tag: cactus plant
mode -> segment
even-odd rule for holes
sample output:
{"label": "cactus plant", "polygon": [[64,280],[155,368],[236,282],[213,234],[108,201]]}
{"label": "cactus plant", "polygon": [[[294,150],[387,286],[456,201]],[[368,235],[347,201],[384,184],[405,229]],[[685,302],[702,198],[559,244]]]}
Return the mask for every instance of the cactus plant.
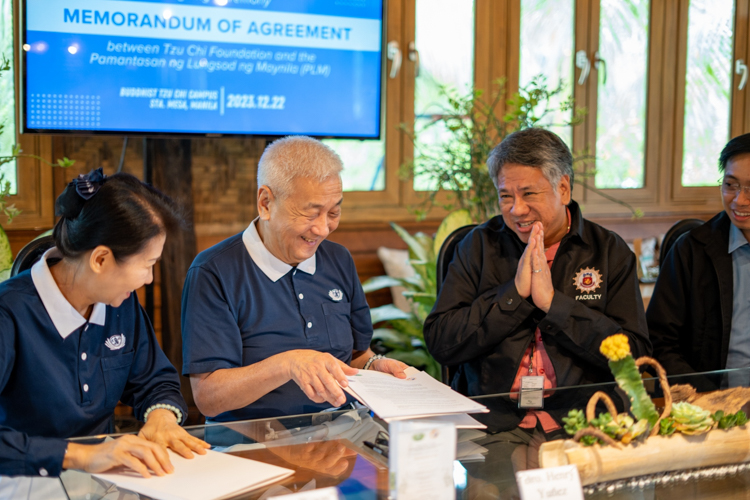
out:
{"label": "cactus plant", "polygon": [[627,337],[623,334],[617,334],[607,338],[602,342],[600,350],[609,360],[609,366],[619,386],[629,397],[631,404],[631,411],[637,420],[647,420],[652,428],[658,422],[659,415],[653,402],[649,396],[644,386],[638,369],[631,353]]}

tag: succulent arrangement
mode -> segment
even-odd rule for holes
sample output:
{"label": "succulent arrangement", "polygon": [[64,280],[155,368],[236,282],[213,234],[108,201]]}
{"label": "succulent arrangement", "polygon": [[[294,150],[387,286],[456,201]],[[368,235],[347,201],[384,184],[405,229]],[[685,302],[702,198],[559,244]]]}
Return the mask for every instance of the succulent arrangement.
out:
{"label": "succulent arrangement", "polygon": [[[616,406],[608,395],[600,391],[592,396],[585,411],[578,409],[572,410],[563,419],[565,431],[576,441],[588,446],[598,443],[610,445],[619,448],[636,440],[659,434],[667,436],[676,433],[691,435],[703,434],[715,428],[726,429],[747,424],[748,418],[744,411],[740,410],[735,413],[726,413],[720,410],[713,413],[698,406],[684,401],[673,404],[670,390],[663,367],[652,358],[643,357],[636,360],[632,356],[627,337],[623,334],[616,334],[605,339],[600,346],[600,352],[609,360],[608,364],[618,385],[627,395],[631,403],[630,414],[617,412]],[[659,414],[643,383],[639,369],[644,364],[650,365],[657,371],[665,397],[664,410]],[[601,399],[609,411],[595,416],[596,405]]]}

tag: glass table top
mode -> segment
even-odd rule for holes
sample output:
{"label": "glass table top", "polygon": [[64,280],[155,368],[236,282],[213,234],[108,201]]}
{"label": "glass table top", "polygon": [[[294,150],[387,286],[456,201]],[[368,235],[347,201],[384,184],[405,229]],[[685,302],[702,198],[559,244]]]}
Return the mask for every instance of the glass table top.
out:
{"label": "glass table top", "polygon": [[[214,450],[293,469],[294,475],[273,485],[239,497],[254,500],[332,486],[337,488],[340,498],[353,499],[388,498],[388,459],[365,445],[365,441],[374,442],[380,433],[387,433],[388,425],[373,415],[368,408],[362,408],[226,423],[210,423],[185,428],[193,435],[209,442]],[[568,438],[562,430],[545,435],[542,431],[516,429],[492,434],[478,429],[459,429],[454,475],[457,499],[520,499],[514,473],[539,466],[539,447],[548,439]],[[641,476],[584,486],[585,498],[610,498],[635,499],[750,498],[750,464],[729,464],[710,468],[645,474]],[[149,498],[125,491],[78,471],[65,471],[59,479],[41,478],[56,483],[64,498],[75,500],[123,499]],[[693,398],[700,397],[702,393],[733,387],[747,388],[746,398],[750,402],[750,368],[669,377],[669,386],[691,384],[697,391]],[[611,395],[620,412],[628,407],[628,400],[613,382],[583,386],[561,387],[545,392],[545,400],[555,399],[557,408],[584,409],[589,397],[598,390]],[[473,397],[497,413],[516,405],[517,394],[505,393]],[[663,394],[658,379],[646,376],[643,381],[658,409],[663,403]],[[11,479],[32,482],[29,478],[0,478],[0,498],[14,498],[8,492],[24,495],[24,488],[8,489]],[[30,498],[48,498],[28,493]],[[85,441],[91,437],[73,439]],[[694,453],[702,452],[697,446]]]}

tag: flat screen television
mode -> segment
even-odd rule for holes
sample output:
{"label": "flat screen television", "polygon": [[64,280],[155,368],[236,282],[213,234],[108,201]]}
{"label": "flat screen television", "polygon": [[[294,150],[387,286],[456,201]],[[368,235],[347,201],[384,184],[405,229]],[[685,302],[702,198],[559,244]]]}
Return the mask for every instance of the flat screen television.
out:
{"label": "flat screen television", "polygon": [[32,133],[105,133],[125,135],[254,135],[268,137],[297,134],[325,137],[378,139],[380,132],[384,0],[22,0],[19,21],[21,31],[21,131]]}

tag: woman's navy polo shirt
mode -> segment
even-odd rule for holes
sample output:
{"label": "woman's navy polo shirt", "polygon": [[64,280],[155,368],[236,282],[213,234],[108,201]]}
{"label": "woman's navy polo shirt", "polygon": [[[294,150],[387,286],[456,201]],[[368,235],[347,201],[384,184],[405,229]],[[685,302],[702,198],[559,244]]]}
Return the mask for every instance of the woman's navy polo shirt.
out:
{"label": "woman's navy polo shirt", "polygon": [[117,308],[96,303],[88,322],[74,310],[59,290],[48,268],[47,255],[30,270],[0,284],[0,475],[59,475],[67,442],[63,438],[94,435],[111,432],[109,428],[115,406],[120,401],[134,408],[135,416],[141,421],[147,408],[159,403],[172,405],[186,413],[187,409],[181,394],[178,374],[159,347],[152,328],[134,293]]}
{"label": "woman's navy polo shirt", "polygon": [[[352,352],[367,350],[373,333],[370,314],[352,257],[343,246],[324,240],[311,258],[294,268],[274,257],[264,246],[258,235],[254,221],[245,232],[236,235],[199,254],[187,274],[182,300],[183,374],[198,374],[251,365],[277,354],[296,349],[308,349],[329,353],[346,364],[351,362]],[[214,421],[228,421],[317,412],[330,407],[327,403],[318,404],[310,400],[294,381],[290,381],[244,408],[226,412],[214,417]]]}

